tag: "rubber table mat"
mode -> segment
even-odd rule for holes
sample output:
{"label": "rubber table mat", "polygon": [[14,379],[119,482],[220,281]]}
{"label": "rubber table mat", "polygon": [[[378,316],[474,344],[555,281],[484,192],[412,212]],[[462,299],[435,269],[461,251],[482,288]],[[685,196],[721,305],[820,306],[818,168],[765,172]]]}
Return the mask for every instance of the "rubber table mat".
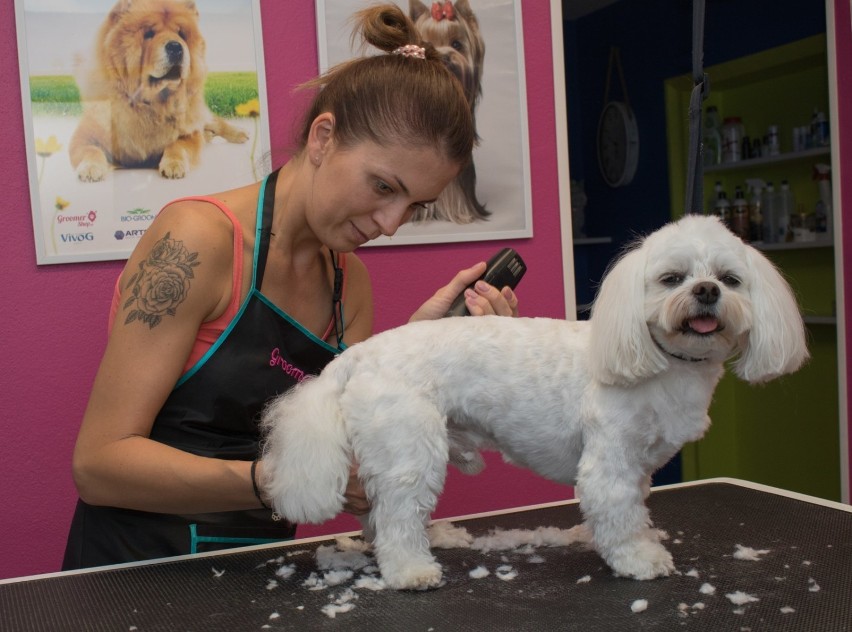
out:
{"label": "rubber table mat", "polygon": [[[467,549],[434,550],[445,571],[445,585],[426,592],[355,589],[354,607],[331,618],[321,610],[345,589],[347,584],[311,591],[303,583],[317,568],[313,550],[335,539],[236,550],[215,555],[0,583],[0,631],[151,631],[282,630],[411,631],[576,630],[586,632],[631,630],[794,631],[819,632],[852,631],[852,513],[726,482],[656,490],[648,500],[656,526],[670,533],[666,546],[673,553],[678,574],[647,582],[614,577],[596,554],[579,545],[510,552],[484,552]],[[477,537],[496,529],[534,529],[540,526],[570,527],[581,521],[576,503],[452,521]],[[287,555],[296,572],[286,580],[276,577],[274,558]],[[734,558],[737,545],[762,551],[753,561]],[[469,572],[480,565],[490,570],[489,576],[475,580]],[[499,579],[499,566],[511,566],[517,577]],[[647,607],[635,613],[631,607],[638,600],[647,600]],[[735,603],[727,595],[747,595],[747,603]]]}

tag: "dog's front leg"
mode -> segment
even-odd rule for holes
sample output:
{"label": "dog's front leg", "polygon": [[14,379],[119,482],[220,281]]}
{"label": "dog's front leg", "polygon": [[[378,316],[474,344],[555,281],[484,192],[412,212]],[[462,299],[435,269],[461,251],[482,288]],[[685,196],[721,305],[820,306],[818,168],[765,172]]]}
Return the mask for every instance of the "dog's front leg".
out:
{"label": "dog's front leg", "polygon": [[158,167],[160,173],[164,178],[177,179],[184,178],[190,170],[191,166],[197,164],[204,138],[202,132],[197,131],[180,137],[173,143],[166,147]]}
{"label": "dog's front leg", "polygon": [[617,575],[643,580],[669,575],[674,569],[671,554],[660,544],[658,532],[650,528],[649,512],[645,504],[647,476],[631,456],[617,448],[618,442],[607,441],[605,446],[587,444],[580,462],[577,484],[581,510],[592,533],[596,549]]}

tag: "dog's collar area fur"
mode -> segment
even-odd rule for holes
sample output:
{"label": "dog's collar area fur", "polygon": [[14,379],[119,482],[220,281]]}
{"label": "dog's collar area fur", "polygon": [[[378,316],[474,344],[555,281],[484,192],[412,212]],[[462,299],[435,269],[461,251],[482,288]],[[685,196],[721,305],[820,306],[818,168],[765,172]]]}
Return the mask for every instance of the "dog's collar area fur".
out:
{"label": "dog's collar area fur", "polygon": [[651,338],[657,347],[666,354],[674,358],[682,361],[691,362],[700,362],[705,361],[709,358],[703,357],[693,357],[674,353],[668,350],[652,335]]}

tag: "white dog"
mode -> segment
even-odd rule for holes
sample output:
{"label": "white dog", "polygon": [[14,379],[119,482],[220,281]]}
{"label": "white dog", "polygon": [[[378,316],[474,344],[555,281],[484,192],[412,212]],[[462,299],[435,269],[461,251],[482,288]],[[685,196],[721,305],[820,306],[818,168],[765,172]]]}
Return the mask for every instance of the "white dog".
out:
{"label": "white dog", "polygon": [[294,522],[320,522],[338,514],[353,459],[372,506],[368,521],[378,562],[387,585],[399,589],[422,589],[440,585],[442,572],[430,551],[424,527],[443,487],[448,460],[469,474],[484,467],[478,449],[498,449],[508,460],[556,481],[577,486],[580,506],[598,552],[617,575],[648,580],[674,571],[671,554],[661,545],[645,504],[652,474],[688,442],[701,438],[709,426],[708,406],[727,359],[737,356],[732,369],[746,382],[763,382],[798,369],[808,356],[803,323],[792,291],[767,258],[732,234],[714,217],[688,216],[657,231],[628,251],[606,275],[589,322],[571,322],[542,318],[474,317],[417,322],[381,333],[345,351],[316,378],[308,380],[270,404],[265,413],[264,486],[278,512]]}

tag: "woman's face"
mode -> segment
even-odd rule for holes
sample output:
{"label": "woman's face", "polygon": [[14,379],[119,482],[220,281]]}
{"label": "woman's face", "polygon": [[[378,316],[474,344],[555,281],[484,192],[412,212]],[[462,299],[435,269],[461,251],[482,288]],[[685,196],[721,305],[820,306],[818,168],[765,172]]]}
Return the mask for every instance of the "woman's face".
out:
{"label": "woman's face", "polygon": [[440,193],[459,172],[459,165],[446,159],[438,150],[430,147],[411,147],[400,144],[383,146],[370,142],[362,142],[352,147],[342,148],[335,146],[328,150],[315,170],[308,219],[309,225],[322,242],[331,249],[345,252],[350,251],[382,235],[393,235],[402,224],[409,220],[415,210],[435,200]]}

